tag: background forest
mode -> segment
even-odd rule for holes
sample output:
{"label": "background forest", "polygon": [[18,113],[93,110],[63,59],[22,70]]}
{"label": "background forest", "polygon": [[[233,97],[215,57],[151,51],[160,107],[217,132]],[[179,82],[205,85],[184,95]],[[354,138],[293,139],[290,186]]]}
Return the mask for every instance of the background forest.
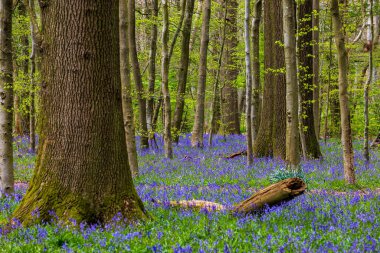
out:
{"label": "background forest", "polygon": [[[281,0],[109,0],[0,0],[0,191],[1,252],[315,252],[380,252],[380,79],[380,0]],[[264,194],[266,189],[281,191],[280,187],[288,187],[282,199]],[[261,204],[254,197],[264,199]]]}

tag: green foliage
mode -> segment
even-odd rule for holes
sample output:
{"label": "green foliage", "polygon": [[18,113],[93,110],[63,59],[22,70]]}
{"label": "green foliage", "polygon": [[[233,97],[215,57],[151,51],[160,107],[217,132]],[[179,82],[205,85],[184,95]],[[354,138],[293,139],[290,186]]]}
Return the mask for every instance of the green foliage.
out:
{"label": "green foliage", "polygon": [[299,178],[303,180],[304,182],[308,183],[307,177],[306,176],[302,169],[282,168],[280,168],[275,170],[269,175],[269,179],[270,183],[276,183],[285,179],[290,178]]}

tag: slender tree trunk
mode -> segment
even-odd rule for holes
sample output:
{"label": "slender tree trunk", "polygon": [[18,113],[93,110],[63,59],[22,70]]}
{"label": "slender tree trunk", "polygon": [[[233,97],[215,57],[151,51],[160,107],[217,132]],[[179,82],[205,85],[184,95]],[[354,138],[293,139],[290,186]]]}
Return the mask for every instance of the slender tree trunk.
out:
{"label": "slender tree trunk", "polygon": [[369,30],[371,37],[369,42],[368,40],[368,44],[373,46],[369,48],[369,57],[368,78],[366,83],[364,87],[364,119],[365,123],[364,130],[364,147],[363,154],[367,164],[370,160],[369,147],[369,92],[370,86],[372,82],[373,70],[373,49],[375,45],[374,44],[374,27],[373,6],[373,0],[369,0],[370,16],[370,26]]}
{"label": "slender tree trunk", "polygon": [[168,82],[169,68],[169,52],[168,48],[169,34],[169,17],[168,4],[168,0],[162,0],[163,16],[162,42],[162,70],[161,68],[162,74],[162,89],[164,104],[163,106],[164,110],[164,142],[165,156],[170,159],[173,158],[172,146],[171,127],[171,111],[170,94]]}
{"label": "slender tree trunk", "polygon": [[245,13],[244,26],[245,34],[244,32],[245,44],[245,51],[246,73],[246,117],[247,139],[247,164],[250,165],[253,163],[253,150],[252,152],[253,144],[252,135],[251,114],[251,110],[252,88],[252,82],[251,61],[251,57],[250,52],[251,54],[250,39],[250,0],[245,0]]}
{"label": "slender tree trunk", "polygon": [[283,41],[282,9],[282,5],[281,1],[273,0],[266,0],[264,3],[264,68],[265,68],[263,101],[261,115],[259,130],[254,145],[254,155],[257,157],[263,157],[272,156],[284,159],[286,158],[286,84],[285,75],[279,71],[285,67],[284,58],[284,48],[277,43]]}
{"label": "slender tree trunk", "polygon": [[345,37],[343,31],[343,25],[341,19],[339,11],[339,4],[338,0],[331,0],[331,9],[333,24],[336,45],[338,53],[339,84],[339,97],[341,117],[341,137],[343,148],[344,172],[345,181],[349,184],[355,184],[354,156],[352,142],[350,119],[350,115],[348,95],[347,91],[348,87],[348,57],[345,45]]}
{"label": "slender tree trunk", "polygon": [[175,133],[174,137],[174,141],[178,143],[181,126],[185,102],[185,96],[187,79],[189,63],[189,45],[191,32],[193,12],[194,12],[194,4],[195,0],[187,0],[184,22],[184,26],[182,32],[181,58],[178,76],[178,86],[176,100],[176,105],[174,113],[173,121],[172,126]]}
{"label": "slender tree trunk", "polygon": [[313,36],[312,27],[312,0],[305,0],[304,2],[299,4],[299,23],[298,28],[299,34],[299,71],[300,79],[299,83],[300,87],[302,115],[301,119],[302,123],[302,129],[305,140],[306,155],[311,158],[318,158],[322,156],[315,130],[315,123],[313,111],[313,93],[314,89],[313,84],[313,55],[312,34]]}
{"label": "slender tree trunk", "polygon": [[211,0],[204,0],[203,7],[203,13],[204,13],[202,22],[201,41],[200,55],[199,72],[198,81],[197,96],[196,111],[194,120],[194,124],[192,134],[192,147],[203,147],[204,120],[205,108],[205,93],[207,77],[207,53],[209,41],[209,29],[210,25],[211,5]]}
{"label": "slender tree trunk", "polygon": [[145,95],[144,90],[138,57],[137,51],[136,40],[136,27],[135,22],[136,24],[135,15],[135,0],[129,0],[128,5],[128,29],[130,54],[130,58],[132,66],[133,74],[136,87],[138,101],[139,103],[139,121],[140,127],[139,131],[141,132],[141,138],[140,145],[142,149],[149,148],[148,135],[147,126],[146,103]]}
{"label": "slender tree trunk", "polygon": [[227,6],[225,6],[223,20],[223,31],[222,38],[221,47],[218,59],[218,65],[214,84],[213,91],[213,98],[211,106],[210,130],[209,138],[208,142],[209,146],[212,146],[212,142],[213,134],[217,132],[215,127],[217,123],[216,121],[217,115],[217,114],[220,110],[220,102],[219,87],[221,68],[222,64],[222,60],[224,52],[225,43],[226,39],[227,17]]}
{"label": "slender tree trunk", "polygon": [[239,71],[238,69],[236,52],[238,43],[238,39],[237,32],[238,28],[237,26],[238,4],[237,0],[225,0],[227,11],[226,34],[225,49],[223,55],[222,76],[224,85],[221,92],[221,100],[223,132],[225,134],[240,134],[240,122],[238,108],[238,99],[237,88],[235,84]]}
{"label": "slender tree trunk", "polygon": [[170,46],[169,55],[169,66],[174,50],[174,48],[176,44],[177,39],[182,29],[183,21],[184,21],[185,13],[187,2],[187,0],[182,0],[180,1],[181,7],[181,14],[180,18],[176,31],[174,35]]}
{"label": "slender tree trunk", "polygon": [[[330,101],[330,97],[331,81],[332,63],[332,43],[333,35],[330,35],[329,38],[329,60],[328,79],[326,99],[326,108],[325,115],[324,134],[324,141],[326,145],[328,134],[328,118]],[[330,21],[331,25],[330,29],[332,32],[332,15]]]}
{"label": "slender tree trunk", "polygon": [[252,23],[252,40],[253,54],[252,59],[253,59],[252,63],[253,85],[252,109],[252,118],[251,116],[252,124],[251,122],[252,128],[252,141],[255,141],[258,130],[260,123],[260,82],[261,84],[260,77],[260,28],[262,8],[262,0],[257,0],[255,4],[255,12],[254,17]]}
{"label": "slender tree trunk", "polygon": [[296,22],[295,13],[295,4],[294,0],[283,0],[283,16],[284,42],[286,73],[286,108],[287,112],[286,131],[286,162],[292,167],[296,167],[300,161],[299,148],[300,142],[299,144],[298,113],[298,94],[297,71],[296,38],[295,31],[296,33],[295,20]]}
{"label": "slender tree trunk", "polygon": [[128,4],[128,0],[119,0],[119,22],[120,56],[120,73],[121,77],[122,97],[123,117],[124,121],[125,137],[128,154],[128,159],[130,168],[133,176],[138,175],[138,163],[136,147],[135,134],[134,121],[132,100],[131,91],[131,85],[129,56],[128,31],[127,8]]}
{"label": "slender tree trunk", "polygon": [[0,101],[1,105],[0,110],[0,139],[1,137],[0,146],[0,197],[14,192],[14,182],[12,134],[13,118],[12,112],[13,100],[13,77],[12,42],[12,0],[0,0],[0,77]]}
{"label": "slender tree trunk", "polygon": [[[30,139],[30,148],[34,153],[36,150],[36,123],[35,96],[36,90],[35,92],[36,86],[35,81],[36,66],[37,66],[36,62],[38,59],[38,52],[36,38],[36,33],[37,27],[34,26],[34,22],[31,20],[30,24],[31,36],[31,52],[30,59],[31,63],[30,78],[30,91],[29,95],[30,99],[29,125]],[[34,7],[35,3],[34,0],[29,0],[29,7],[31,11],[31,17],[34,12]]]}
{"label": "slender tree trunk", "polygon": [[[189,48],[190,52],[193,50],[194,44],[195,44],[199,29],[199,25],[198,24],[200,19],[202,15],[203,4],[202,4],[204,0],[198,0],[198,4],[197,9],[194,15],[195,15],[194,24],[191,34],[191,36],[189,44]],[[202,25],[203,27],[203,24]]]}
{"label": "slender tree trunk", "polygon": [[313,40],[313,97],[313,111],[315,131],[317,139],[321,138],[320,137],[320,85],[319,81],[320,69],[319,46],[319,14],[320,16],[319,0],[313,0],[312,24],[313,30],[312,34]]}
{"label": "slender tree trunk", "polygon": [[153,0],[151,5],[153,10],[152,15],[153,22],[151,30],[151,37],[149,57],[149,88],[148,86],[149,97],[147,103],[147,123],[149,134],[149,139],[154,138],[153,126],[154,104],[155,80],[156,82],[156,63],[157,45],[158,29],[157,25],[158,19],[158,0]]}
{"label": "slender tree trunk", "polygon": [[[49,2],[41,10],[42,28],[42,39],[48,44],[43,44],[42,59],[41,111],[40,118],[41,130],[39,147],[34,175],[25,196],[11,218],[17,219],[24,225],[40,222],[49,222],[55,217],[68,223],[73,218],[78,222],[107,223],[118,213],[130,221],[147,217],[142,202],[139,198],[133,184],[128,162],[123,122],[121,94],[118,22],[118,0],[93,0],[89,10],[89,2],[84,0],[58,0]],[[39,212],[39,217],[33,216],[33,212]]]}

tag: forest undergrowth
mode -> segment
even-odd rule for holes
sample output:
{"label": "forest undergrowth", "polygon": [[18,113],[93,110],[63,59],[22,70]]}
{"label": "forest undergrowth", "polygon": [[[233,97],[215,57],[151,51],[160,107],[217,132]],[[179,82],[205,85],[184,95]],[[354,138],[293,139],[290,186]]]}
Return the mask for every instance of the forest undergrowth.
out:
{"label": "forest undergrowth", "polygon": [[[197,211],[172,209],[167,205],[158,205],[151,200],[159,200],[166,204],[169,200],[185,200],[200,199],[219,203],[230,207],[248,197],[257,190],[270,184],[274,174],[285,167],[284,161],[268,158],[255,158],[253,165],[247,168],[245,156],[239,156],[233,159],[226,159],[225,156],[245,149],[245,136],[235,136],[215,136],[212,148],[206,145],[203,150],[191,148],[189,135],[181,137],[179,144],[174,146],[174,160],[165,159],[162,148],[139,151],[140,174],[135,180],[135,186],[152,219],[135,225],[129,225],[117,216],[106,226],[79,224],[72,220],[76,227],[64,225],[55,220],[48,224],[24,228],[15,224],[12,233],[0,236],[0,252],[189,252],[380,252],[380,150],[371,150],[371,164],[365,165],[361,150],[362,146],[360,141],[354,141],[357,184],[353,186],[346,186],[343,179],[343,168],[339,140],[329,140],[326,145],[321,141],[323,160],[303,160],[301,164],[302,174],[308,182],[308,189],[306,193],[283,205],[266,209],[262,215],[234,216],[227,212],[210,212],[206,210]],[[21,200],[32,174],[35,155],[27,150],[28,140],[24,138],[15,139],[15,152],[16,193],[14,197],[0,200],[0,218],[4,223]],[[162,139],[157,138],[159,148],[163,146]],[[38,210],[34,215],[38,216]]]}

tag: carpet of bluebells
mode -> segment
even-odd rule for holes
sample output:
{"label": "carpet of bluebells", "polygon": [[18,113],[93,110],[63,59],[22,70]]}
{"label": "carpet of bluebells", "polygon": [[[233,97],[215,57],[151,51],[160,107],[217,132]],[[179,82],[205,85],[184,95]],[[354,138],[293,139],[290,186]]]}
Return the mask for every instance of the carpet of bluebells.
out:
{"label": "carpet of bluebells", "polygon": [[[283,161],[267,158],[255,159],[254,164],[247,168],[245,156],[227,159],[223,156],[245,149],[245,136],[216,136],[212,147],[207,146],[202,150],[190,148],[190,136],[183,136],[178,145],[174,146],[174,160],[164,159],[162,148],[139,152],[140,174],[135,180],[135,185],[152,219],[140,224],[129,225],[118,216],[107,226],[79,224],[75,228],[63,225],[58,222],[26,228],[17,227],[9,234],[0,236],[0,252],[175,252],[380,252],[380,150],[371,150],[371,164],[365,166],[361,151],[361,142],[355,142],[355,162],[358,185],[348,187],[344,184],[341,149],[338,141],[331,140],[326,145],[321,143],[324,158],[320,160],[302,161],[302,169],[309,186],[306,193],[283,205],[267,209],[262,214],[243,217],[234,216],[227,212],[214,212],[171,209],[164,205],[158,205],[150,200],[155,199],[165,202],[169,200],[200,199],[221,203],[230,207],[248,197],[257,190],[270,184],[270,175],[286,166]],[[20,201],[26,190],[27,183],[33,172],[34,154],[28,151],[27,146],[28,139],[15,140],[15,160],[17,185],[15,198],[0,199],[0,219],[4,223]],[[162,139],[158,138],[158,145],[162,147]]]}

